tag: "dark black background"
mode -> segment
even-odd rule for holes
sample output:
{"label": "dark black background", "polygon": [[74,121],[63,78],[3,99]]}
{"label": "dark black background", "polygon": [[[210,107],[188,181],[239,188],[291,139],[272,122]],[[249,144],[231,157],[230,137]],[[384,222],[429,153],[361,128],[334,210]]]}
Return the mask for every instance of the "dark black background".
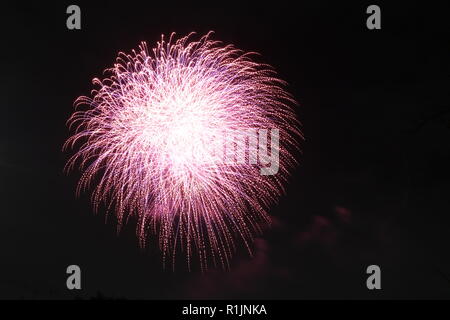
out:
{"label": "dark black background", "polygon": [[[449,162],[450,158],[449,93],[449,27],[444,8],[430,2],[378,3],[382,11],[382,29],[371,31],[366,28],[366,7],[373,2],[309,1],[257,3],[251,4],[220,2],[205,4],[146,1],[100,2],[75,2],[82,10],[82,30],[70,31],[66,28],[66,8],[71,2],[1,5],[1,25],[0,228],[0,298],[129,298],[165,299],[170,298],[244,298],[251,299],[352,298],[450,298],[450,260],[448,247],[450,238]],[[139,251],[132,222],[117,236],[114,221],[105,223],[103,214],[94,215],[87,195],[75,198],[77,172],[66,176],[62,170],[69,154],[60,151],[68,133],[65,122],[72,112],[74,98],[89,93],[92,88],[90,81],[113,63],[118,51],[128,52],[144,40],[151,45],[174,30],[179,36],[195,31],[201,34],[215,30],[214,38],[242,49],[261,53],[264,61],[274,66],[300,104],[298,111],[306,138],[300,163],[289,184],[287,194],[271,212],[275,219],[274,226],[255,242],[254,258],[238,251],[230,271],[212,270],[205,274],[195,270],[189,273],[182,263],[175,271],[163,269],[158,251],[152,246],[145,252]],[[66,290],[66,266],[77,263],[82,269],[82,291]],[[382,291],[369,291],[366,287],[366,266],[378,264],[382,271]]]}

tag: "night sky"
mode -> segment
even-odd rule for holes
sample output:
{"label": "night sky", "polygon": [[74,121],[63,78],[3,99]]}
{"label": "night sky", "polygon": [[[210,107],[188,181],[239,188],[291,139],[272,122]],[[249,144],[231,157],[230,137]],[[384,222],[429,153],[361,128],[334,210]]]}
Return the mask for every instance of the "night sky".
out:
{"label": "night sky", "polygon": [[[296,1],[296,5],[258,2],[252,6],[228,2],[206,5],[125,1],[121,3],[56,1],[52,3],[2,5],[0,26],[1,40],[0,212],[0,299],[80,299],[103,298],[153,299],[219,298],[276,299],[308,299],[450,298],[450,179],[449,28],[444,9],[425,3],[380,4],[382,15],[382,30],[366,29],[366,7],[373,2],[345,4],[341,1]],[[183,260],[177,265],[174,273],[170,267],[163,271],[159,249],[152,243],[146,251],[138,249],[133,219],[118,236],[114,219],[105,222],[104,210],[94,215],[87,193],[76,199],[75,192],[79,172],[63,173],[63,167],[71,152],[62,152],[62,145],[69,135],[65,122],[73,111],[73,102],[78,96],[90,94],[92,77],[102,77],[102,71],[113,64],[118,51],[129,52],[145,40],[152,46],[164,34],[175,32],[181,36],[193,31],[202,34],[215,30],[213,38],[247,51],[259,51],[263,61],[275,67],[280,77],[288,82],[288,89],[299,102],[297,111],[305,138],[297,167],[287,187],[287,193],[270,212],[275,224],[255,241],[253,259],[240,247],[229,271],[213,269],[203,275],[198,269],[188,272]],[[66,287],[66,267],[73,263],[82,268],[82,291],[69,291]],[[366,287],[366,267],[372,264],[381,266],[382,290],[369,291]],[[78,3],[82,13],[82,29],[71,31],[66,28],[66,7]]]}

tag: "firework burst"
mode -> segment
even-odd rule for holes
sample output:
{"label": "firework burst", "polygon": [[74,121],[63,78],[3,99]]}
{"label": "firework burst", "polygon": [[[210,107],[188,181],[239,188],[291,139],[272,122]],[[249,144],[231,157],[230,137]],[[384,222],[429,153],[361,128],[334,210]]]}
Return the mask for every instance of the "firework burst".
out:
{"label": "firework burst", "polygon": [[[292,154],[301,135],[292,107],[296,102],[284,89],[285,83],[278,78],[270,66],[254,62],[255,53],[245,53],[230,45],[224,46],[219,41],[212,41],[209,33],[196,41],[192,41],[193,33],[175,41],[173,33],[168,42],[163,38],[151,52],[144,41],[132,54],[119,53],[114,67],[106,70],[107,78],[92,80],[98,89],[92,91],[92,97],[79,97],[75,103],[77,109],[68,121],[72,134],[64,145],[76,150],[65,167],[68,171],[78,166],[82,172],[76,194],[93,187],[92,200],[95,211],[103,202],[110,213],[115,212],[119,229],[131,215],[137,217],[137,233],[141,246],[145,247],[152,234],[159,241],[164,263],[178,251],[184,252],[188,265],[193,254],[199,255],[202,269],[206,269],[210,262],[228,267],[237,241],[242,241],[251,253],[251,240],[271,221],[267,210],[281,195],[290,169],[296,164]],[[239,160],[230,156],[230,150],[238,150],[236,137],[248,132],[259,132],[259,147],[277,155],[276,170],[269,174],[262,171],[263,164],[268,162],[269,154],[244,152]],[[246,135],[241,146],[255,145],[251,135]],[[261,134],[269,131],[273,133],[270,140]],[[281,144],[272,144],[278,137]]]}

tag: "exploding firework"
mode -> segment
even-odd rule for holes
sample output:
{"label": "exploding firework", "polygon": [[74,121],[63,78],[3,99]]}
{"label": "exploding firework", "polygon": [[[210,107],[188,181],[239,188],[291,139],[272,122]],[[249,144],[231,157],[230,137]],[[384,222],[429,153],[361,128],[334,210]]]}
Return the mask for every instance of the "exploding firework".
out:
{"label": "exploding firework", "polygon": [[129,54],[120,53],[113,68],[107,69],[105,79],[94,79],[93,84],[97,86],[90,97],[80,96],[75,103],[76,109],[67,123],[73,133],[64,146],[75,149],[75,153],[68,161],[66,169],[71,170],[77,165],[82,172],[76,194],[93,186],[92,200],[95,211],[102,204],[117,216],[118,230],[132,215],[137,218],[137,235],[142,248],[153,235],[159,241],[164,263],[178,251],[184,252],[189,266],[192,254],[198,255],[203,270],[211,263],[228,267],[239,240],[245,245],[250,253],[252,240],[270,221],[268,210],[284,191],[283,186],[295,161],[293,156],[301,136],[293,108],[296,103],[291,95],[284,90],[286,84],[278,78],[271,67],[254,61],[255,53],[245,53],[231,45],[223,46],[221,42],[211,40],[211,32],[195,41],[192,34],[175,41],[173,33],[168,41],[162,40],[150,52],[145,42]]}

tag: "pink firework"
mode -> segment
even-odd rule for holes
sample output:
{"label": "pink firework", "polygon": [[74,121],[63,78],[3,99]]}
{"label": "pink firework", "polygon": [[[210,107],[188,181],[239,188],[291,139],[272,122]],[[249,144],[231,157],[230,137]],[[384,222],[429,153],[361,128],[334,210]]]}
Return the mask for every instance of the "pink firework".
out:
{"label": "pink firework", "polygon": [[296,150],[301,135],[293,108],[295,101],[285,90],[285,83],[278,78],[270,66],[254,62],[255,53],[244,53],[231,45],[223,46],[220,42],[211,40],[209,33],[196,41],[191,40],[192,34],[174,41],[174,33],[167,42],[162,38],[150,52],[145,42],[130,54],[120,53],[113,68],[106,70],[107,78],[92,80],[99,89],[92,92],[92,97],[79,97],[75,103],[76,107],[85,106],[84,110],[78,109],[68,121],[73,134],[66,142],[65,147],[75,148],[76,152],[67,163],[68,171],[78,164],[82,173],[76,193],[93,186],[92,200],[96,211],[101,203],[117,216],[119,230],[130,216],[137,216],[137,234],[142,248],[152,235],[159,241],[164,263],[169,255],[174,261],[177,250],[184,252],[189,266],[192,254],[198,254],[202,270],[211,262],[228,268],[238,240],[243,242],[250,252],[253,239],[270,220],[267,210],[281,195],[290,169],[296,164],[291,152]]}

